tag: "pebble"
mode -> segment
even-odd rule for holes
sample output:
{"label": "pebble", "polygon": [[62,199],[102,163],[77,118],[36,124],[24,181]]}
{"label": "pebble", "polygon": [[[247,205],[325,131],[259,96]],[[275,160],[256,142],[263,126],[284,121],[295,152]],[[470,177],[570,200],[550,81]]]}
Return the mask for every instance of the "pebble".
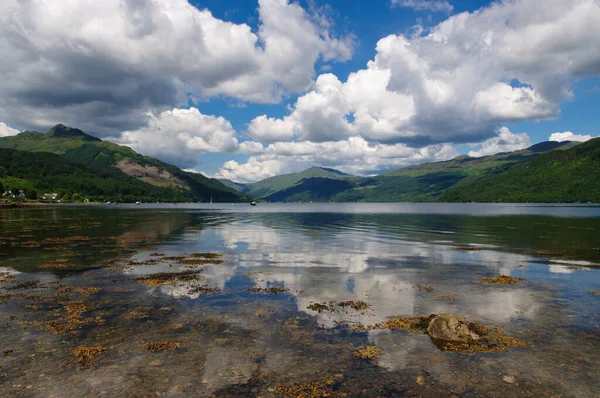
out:
{"label": "pebble", "polygon": [[503,381],[510,384],[514,384],[516,381],[516,380],[514,376],[509,376],[507,375],[503,377]]}

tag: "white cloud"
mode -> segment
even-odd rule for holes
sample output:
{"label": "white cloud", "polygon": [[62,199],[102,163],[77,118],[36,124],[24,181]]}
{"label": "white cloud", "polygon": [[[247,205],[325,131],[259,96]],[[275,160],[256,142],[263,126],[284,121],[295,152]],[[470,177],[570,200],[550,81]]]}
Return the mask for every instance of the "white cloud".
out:
{"label": "white cloud", "polygon": [[147,125],[138,129],[123,132],[117,142],[122,145],[126,145],[145,155],[158,157],[164,160],[183,166],[195,166],[197,162],[197,156],[202,153],[211,152],[233,152],[239,149],[239,144],[232,126],[230,122],[224,118],[203,114],[196,108],[188,109],[175,109],[155,115],[151,112],[147,114]]}
{"label": "white cloud", "polygon": [[295,126],[293,121],[288,117],[283,119],[269,118],[265,115],[261,115],[252,120],[248,127],[248,133],[252,139],[264,142],[289,141],[294,137],[294,132]]}
{"label": "white cloud", "polygon": [[350,74],[346,82],[340,82],[334,75],[324,74],[319,77],[312,91],[299,98],[289,115],[279,120],[263,115],[249,124],[256,138],[268,136],[269,140],[287,141],[291,135],[299,140],[324,141],[339,140],[358,135],[370,141],[385,142],[406,142],[415,145],[424,145],[437,142],[476,142],[493,137],[502,123],[556,117],[562,102],[572,97],[571,86],[575,80],[600,74],[600,52],[588,50],[596,47],[600,36],[600,3],[595,0],[518,0],[496,3],[475,12],[458,14],[435,26],[427,36],[390,35],[377,42],[376,57],[367,64],[367,68]]}
{"label": "white cloud", "polygon": [[5,137],[17,135],[20,131],[16,129],[12,128],[6,124],[2,122],[0,122],[0,137]]}
{"label": "white cloud", "polygon": [[316,143],[310,141],[284,142],[274,143],[265,148],[262,153],[250,157],[247,162],[241,164],[235,161],[229,161],[224,164],[215,177],[229,179],[241,182],[255,181],[281,174],[301,171],[315,165],[334,168],[350,174],[369,174],[384,170],[425,162],[448,160],[458,155],[454,148],[448,144],[428,146],[421,148],[412,148],[402,144],[389,145],[385,144],[372,144],[360,137],[352,137],[346,140]]}
{"label": "white cloud", "polygon": [[326,61],[343,61],[352,58],[353,36],[336,37],[323,14],[314,16],[295,3],[284,0],[258,0],[259,25],[256,33],[248,25],[231,23],[214,17],[209,10],[199,10],[184,0],[104,0],[100,2],[93,0],[68,1],[62,0],[4,0],[0,6],[0,86],[0,119],[13,125],[40,128],[59,122],[74,125],[88,131],[114,135],[121,128],[134,128],[145,122],[144,113],[149,109],[156,113],[186,102],[188,91],[199,97],[228,96],[244,101],[267,103],[278,102],[285,93],[304,91],[312,82],[315,62],[320,58]]}
{"label": "white cloud", "polygon": [[510,152],[527,148],[531,146],[531,142],[530,138],[526,133],[514,134],[506,127],[503,127],[499,129],[497,136],[489,139],[480,144],[481,148],[477,151],[470,151],[468,154],[473,157],[478,157],[492,155],[502,152]]}
{"label": "white cloud", "polygon": [[563,142],[564,141],[573,141],[584,142],[595,138],[597,138],[590,135],[577,135],[569,131],[561,133],[559,132],[554,133],[549,137],[549,141]]}
{"label": "white cloud", "polygon": [[[0,119],[12,126],[36,128],[63,122],[103,136],[111,135],[137,150],[186,167],[197,166],[196,157],[204,152],[235,152],[251,155],[246,163],[226,162],[219,174],[238,180],[253,180],[283,172],[295,171],[315,164],[339,168],[350,173],[367,174],[415,163],[447,159],[456,154],[452,144],[481,142],[481,148],[470,152],[475,156],[517,149],[530,145],[528,136],[501,129],[508,122],[556,118],[562,103],[573,98],[572,85],[577,80],[600,75],[600,51],[596,51],[600,34],[600,2],[596,0],[506,0],[493,3],[477,11],[457,14],[426,31],[415,28],[405,35],[390,35],[378,41],[374,58],[362,69],[349,74],[345,80],[327,72],[315,78],[315,62],[345,61],[352,56],[354,36],[335,36],[325,7],[319,9],[310,2],[307,10],[288,0],[258,0],[258,29],[217,19],[207,10],[199,10],[184,0],[108,0],[104,1],[5,0],[0,3],[0,95]],[[175,109],[187,102],[187,94],[200,98],[228,97],[241,102],[274,103],[290,93],[301,93],[286,116],[259,115],[248,123],[247,134],[251,140],[243,143],[226,118],[201,114],[197,109]],[[450,2],[430,0],[393,0],[394,4],[436,11],[452,12]],[[572,135],[575,140],[589,137]],[[566,139],[563,132],[555,139]]]}
{"label": "white cloud", "polygon": [[420,11],[426,10],[436,12],[445,12],[449,13],[453,11],[453,7],[448,1],[432,0],[391,0],[392,6],[398,7],[411,8]]}

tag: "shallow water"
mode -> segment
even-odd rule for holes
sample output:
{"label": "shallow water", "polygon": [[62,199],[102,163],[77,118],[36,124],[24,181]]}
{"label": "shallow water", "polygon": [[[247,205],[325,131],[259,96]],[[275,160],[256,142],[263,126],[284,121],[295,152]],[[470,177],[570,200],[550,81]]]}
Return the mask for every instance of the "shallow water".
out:
{"label": "shallow water", "polygon": [[[443,204],[294,204],[216,205],[70,206],[0,211],[0,396],[327,396],[522,396],[599,397],[598,387],[600,372],[600,295],[594,294],[600,290],[600,210],[599,206]],[[379,329],[358,331],[396,317],[423,316],[445,312],[457,313],[472,321],[503,328],[506,334],[531,344],[501,352],[460,353],[439,350],[425,334]],[[483,284],[479,279],[498,275],[528,278],[516,285]],[[101,346],[104,350],[89,363],[76,361],[75,349]],[[381,357],[367,361],[352,354],[361,346],[379,348]],[[177,343],[171,350],[151,352],[139,346],[152,342]],[[337,305],[339,301],[364,301],[371,306],[363,311]],[[193,253],[219,253],[221,258],[195,261]],[[334,310],[319,313],[308,308],[312,303],[326,304]],[[255,289],[279,288],[273,294]],[[159,280],[160,273],[179,276]]]}

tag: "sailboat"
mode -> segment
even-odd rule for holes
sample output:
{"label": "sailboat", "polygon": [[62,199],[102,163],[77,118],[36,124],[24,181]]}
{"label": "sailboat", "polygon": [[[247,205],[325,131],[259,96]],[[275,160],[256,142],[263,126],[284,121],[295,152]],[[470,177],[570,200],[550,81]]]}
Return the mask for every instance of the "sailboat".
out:
{"label": "sailboat", "polygon": [[210,199],[210,204],[213,204],[213,200],[212,195]]}

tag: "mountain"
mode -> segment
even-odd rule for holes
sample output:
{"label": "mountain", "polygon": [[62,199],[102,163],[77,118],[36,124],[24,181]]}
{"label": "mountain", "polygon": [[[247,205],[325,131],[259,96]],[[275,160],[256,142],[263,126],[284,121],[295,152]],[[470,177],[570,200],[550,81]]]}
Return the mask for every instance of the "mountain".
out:
{"label": "mountain", "polygon": [[470,181],[491,170],[506,170],[516,165],[528,162],[550,151],[567,150],[578,143],[569,142],[544,142],[523,150],[476,158],[463,155],[448,161],[416,165],[392,171],[381,175],[370,177],[359,177],[347,175],[335,170],[328,169],[312,168],[304,172],[270,178],[256,183],[246,185],[245,192],[268,201],[324,201],[347,202],[430,202],[437,201],[442,193],[462,182]]}
{"label": "mountain", "polygon": [[457,176],[466,177],[476,175],[485,170],[500,166],[506,166],[531,160],[547,152],[558,149],[567,149],[572,147],[578,143],[572,142],[542,142],[526,149],[487,156],[479,157],[472,157],[465,155],[460,156],[448,161],[432,163],[427,163],[406,167],[383,174],[383,176],[395,176],[416,177],[438,173],[451,173]]}
{"label": "mountain", "polygon": [[269,200],[268,197],[278,192],[292,188],[303,180],[314,178],[323,178],[331,180],[338,180],[348,178],[352,176],[333,169],[318,167],[312,167],[302,172],[283,175],[273,177],[254,183],[246,184],[242,191],[250,196]]}
{"label": "mountain", "polygon": [[[212,196],[214,201],[222,202],[237,201],[248,201],[248,197],[214,179],[210,179],[200,174],[186,172],[173,165],[165,163],[157,159],[141,155],[130,148],[103,141],[87,134],[80,130],[61,125],[57,125],[46,133],[27,131],[14,136],[0,138],[0,148],[10,149],[29,152],[46,152],[56,154],[73,163],[77,163],[87,166],[87,171],[92,170],[99,173],[108,173],[112,176],[123,175],[118,178],[122,183],[122,176],[130,177],[129,182],[136,180],[145,184],[149,190],[153,187],[166,189],[160,192],[170,192],[163,200],[176,197],[178,201],[208,201]],[[77,187],[70,187],[71,191]],[[76,192],[83,194],[80,190]]]}
{"label": "mountain", "polygon": [[246,184],[234,182],[234,181],[227,179],[222,178],[217,180],[222,183],[222,184],[239,192],[243,192],[246,187]]}
{"label": "mountain", "polygon": [[561,151],[552,151],[544,154],[528,162],[516,165],[512,167],[491,169],[474,178],[460,182],[440,196],[441,201],[463,202],[467,201],[488,202],[600,202],[600,137]]}

